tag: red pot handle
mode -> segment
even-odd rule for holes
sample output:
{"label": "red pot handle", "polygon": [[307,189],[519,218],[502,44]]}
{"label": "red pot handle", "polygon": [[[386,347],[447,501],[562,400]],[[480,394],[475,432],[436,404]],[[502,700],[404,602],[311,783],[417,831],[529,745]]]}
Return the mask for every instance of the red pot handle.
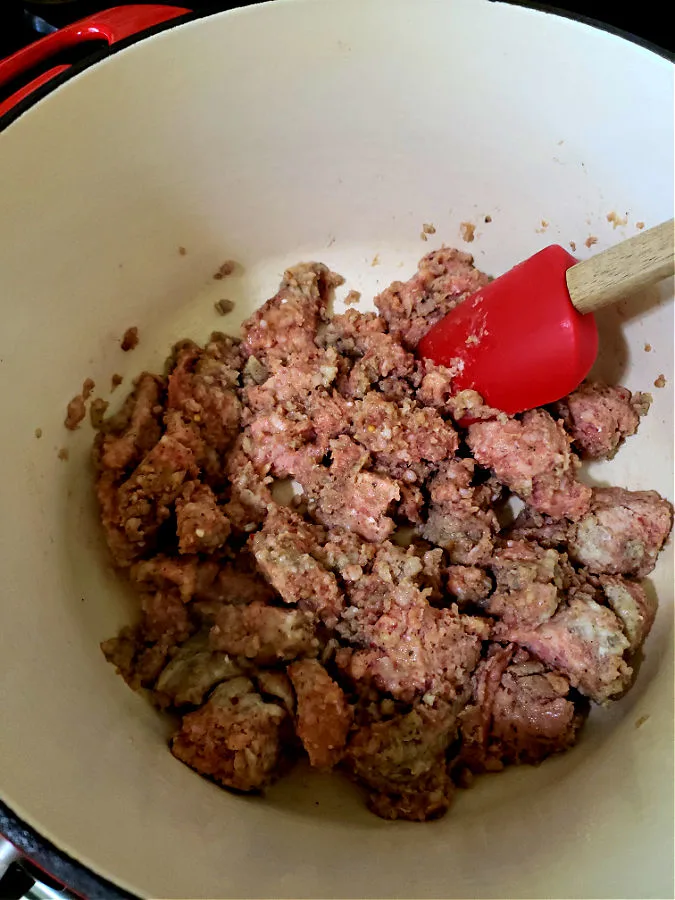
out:
{"label": "red pot handle", "polygon": [[[110,45],[132,36],[153,26],[190,12],[187,8],[161,5],[131,5],[102,11],[63,28],[23,48],[0,62],[0,89],[38,65],[47,61],[61,52],[87,42],[105,40]],[[18,89],[0,105],[0,116],[8,112],[20,101],[70,66],[58,64]]]}

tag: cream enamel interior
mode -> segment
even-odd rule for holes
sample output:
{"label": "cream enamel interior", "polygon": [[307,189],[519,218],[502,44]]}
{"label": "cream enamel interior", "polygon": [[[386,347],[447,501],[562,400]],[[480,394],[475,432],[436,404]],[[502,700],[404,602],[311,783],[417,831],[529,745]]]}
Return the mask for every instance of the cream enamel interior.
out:
{"label": "cream enamel interior", "polygon": [[[0,137],[0,406],[4,428],[0,539],[3,578],[0,635],[0,796],[54,843],[119,884],[148,897],[663,897],[672,893],[672,694],[673,551],[670,543],[651,578],[662,602],[636,687],[621,704],[595,711],[579,748],[540,767],[480,779],[471,791],[461,792],[448,818],[425,826],[382,822],[366,812],[349,783],[299,770],[260,800],[228,794],[194,775],[165,750],[170,725],[117,677],[97,647],[133,614],[133,600],[109,567],[98,530],[88,467],[89,427],[69,436],[62,424],[66,404],[88,375],[107,398],[111,374],[160,365],[172,340],[235,326],[273,291],[285,266],[306,258],[324,260],[367,298],[394,278],[408,277],[420,255],[443,242],[460,245],[460,222],[476,223],[476,263],[495,275],[550,242],[575,242],[582,257],[588,235],[599,237],[595,250],[673,215],[673,78],[671,65],[643,48],[589,27],[539,12],[473,0],[279,0],[269,4],[197,20],[142,41],[70,80],[8,127]],[[587,477],[673,496],[673,280],[657,296],[635,298],[601,314],[601,371],[633,389],[653,390],[653,410],[614,462],[592,468]],[[222,283],[210,276],[229,257],[242,262],[244,274]],[[131,323],[140,326],[141,345],[122,355],[117,340]],[[212,303],[223,296],[237,301],[235,313],[218,319]],[[614,230],[606,216],[628,214],[628,225]],[[438,229],[426,244],[419,240],[423,222]],[[664,390],[651,388],[660,372],[668,378]],[[69,447],[69,461],[56,458],[60,447]]]}

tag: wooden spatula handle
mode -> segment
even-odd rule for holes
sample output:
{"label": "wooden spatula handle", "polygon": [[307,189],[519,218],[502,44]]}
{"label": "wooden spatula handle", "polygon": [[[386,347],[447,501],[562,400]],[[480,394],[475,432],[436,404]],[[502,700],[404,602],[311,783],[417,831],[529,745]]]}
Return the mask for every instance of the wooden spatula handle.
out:
{"label": "wooden spatula handle", "polygon": [[566,275],[571,302],[580,313],[588,313],[625,298],[673,274],[675,270],[675,225],[672,219],[620,243],[568,269]]}

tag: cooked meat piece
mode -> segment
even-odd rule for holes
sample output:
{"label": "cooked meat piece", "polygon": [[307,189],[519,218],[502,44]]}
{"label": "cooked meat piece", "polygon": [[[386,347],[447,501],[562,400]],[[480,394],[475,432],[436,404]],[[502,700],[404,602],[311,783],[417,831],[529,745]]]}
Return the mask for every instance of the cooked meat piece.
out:
{"label": "cooked meat piece", "polygon": [[176,500],[177,535],[179,540],[179,550],[181,554],[196,553],[207,553],[215,551],[224,544],[230,534],[230,522],[217,505],[216,498],[211,488],[198,482],[189,482],[183,489],[182,493]]}
{"label": "cooked meat piece", "polygon": [[201,632],[183,643],[162,671],[156,683],[153,696],[160,707],[171,706],[180,707],[186,705],[198,706],[203,702],[206,695],[217,683],[242,675],[244,670],[241,664],[224,653],[211,651],[207,632]]}
{"label": "cooked meat piece", "polygon": [[180,595],[174,591],[154,591],[141,594],[142,626],[143,637],[148,641],[159,642],[166,638],[171,638],[171,644],[179,643],[187,639],[196,629],[190,619],[186,605],[182,601]]}
{"label": "cooked meat piece", "polygon": [[421,463],[437,465],[453,456],[458,446],[458,437],[453,427],[444,421],[436,411],[430,408],[423,408],[408,400],[398,404],[384,400],[379,394],[370,391],[363,400],[354,403],[353,420],[353,438],[375,456],[376,467],[397,478],[410,481],[414,467]]}
{"label": "cooked meat piece", "polygon": [[291,681],[285,673],[275,670],[259,670],[255,676],[259,692],[263,695],[267,695],[280,701],[284,709],[288,712],[290,716],[294,716],[296,708],[296,699]]}
{"label": "cooked meat piece", "polygon": [[254,601],[248,605],[223,606],[210,633],[210,645],[212,649],[222,651],[235,656],[243,656],[263,665],[275,663],[280,660],[291,660],[299,656],[315,656],[318,652],[318,644],[311,616],[299,609],[286,609],[269,606],[259,601]]}
{"label": "cooked meat piece", "polygon": [[579,462],[570,452],[569,441],[560,422],[555,422],[545,410],[535,409],[524,413],[522,420],[490,421],[473,423],[469,428],[467,442],[476,460],[493,471],[497,479],[517,494],[536,510],[556,518],[579,519],[589,510],[591,489],[575,480],[575,466]]}
{"label": "cooked meat piece", "polygon": [[554,405],[554,412],[562,419],[578,450],[586,457],[592,459],[612,459],[625,437],[636,433],[641,415],[645,412],[644,395],[636,394],[635,400],[627,388],[620,386],[610,386],[601,382],[585,382],[575,391]]}
{"label": "cooked meat piece", "polygon": [[490,567],[495,577],[496,591],[479,604],[487,612],[498,617],[508,625],[538,625],[550,619],[556,611],[560,600],[559,590],[563,587],[563,573],[559,563],[559,553],[555,550],[542,548],[535,544],[524,541],[507,540],[495,551]]}
{"label": "cooked meat piece", "polygon": [[312,555],[317,549],[319,531],[288,510],[278,507],[268,514],[263,529],[251,539],[251,548],[261,571],[285,602],[296,604],[302,609],[316,614],[330,627],[334,626],[344,604],[344,599],[338,587],[334,574],[326,570]]}
{"label": "cooked meat piece", "polygon": [[472,484],[474,465],[472,460],[451,459],[439,466],[439,471],[430,481],[429,488],[431,503],[428,518],[420,530],[424,538],[446,550],[452,563],[464,565],[486,564],[491,557],[494,535],[499,528],[495,514],[489,508],[490,496],[483,485],[477,487]]}
{"label": "cooked meat piece", "polygon": [[566,545],[571,525],[566,519],[554,519],[526,506],[520,512],[513,523],[507,530],[508,537],[515,540],[533,541],[545,548],[558,548]]}
{"label": "cooked meat piece", "polygon": [[142,687],[149,687],[155,682],[166,662],[170,650],[174,642],[170,635],[155,642],[145,639],[141,626],[123,628],[117,637],[109,639],[101,643],[101,649],[107,661],[114,665],[117,672],[134,691]]}
{"label": "cooked meat piece", "polygon": [[488,636],[488,626],[482,620],[458,615],[456,608],[439,609],[429,606],[426,591],[420,590],[419,583],[423,565],[419,557],[386,543],[378,552],[371,574],[349,586],[349,604],[337,629],[342,638],[361,648],[342,656],[341,662],[346,674],[356,681],[364,680],[408,703],[420,696],[453,700],[464,693],[471,673],[479,658],[481,640]]}
{"label": "cooked meat piece", "polygon": [[297,357],[312,356],[318,352],[315,337],[320,323],[326,314],[326,307],[334,287],[343,280],[321,263],[302,263],[286,271],[278,293],[259,308],[242,326],[244,335],[242,347],[246,356],[253,355],[272,371],[278,366],[294,362]]}
{"label": "cooked meat piece", "polygon": [[365,540],[380,542],[390,535],[394,528],[394,521],[386,515],[391,503],[400,497],[399,487],[390,477],[363,470],[369,460],[369,454],[346,436],[342,436],[329,443],[331,459],[330,466],[326,468],[308,459],[307,465],[294,471],[294,475],[310,500],[309,511],[320,523],[332,528],[339,527],[358,532]]}
{"label": "cooked meat piece", "polygon": [[423,524],[423,513],[426,503],[425,497],[420,488],[413,484],[399,483],[400,499],[396,512],[397,520],[402,520],[417,526]]}
{"label": "cooked meat piece", "polygon": [[473,566],[452,565],[446,569],[447,589],[457,600],[460,605],[474,604],[486,598],[494,588],[489,576],[483,569]]}
{"label": "cooked meat piece", "polygon": [[420,384],[416,392],[416,398],[423,407],[432,407],[445,412],[450,412],[454,392],[452,380],[455,373],[449,368],[435,364],[429,360],[423,360],[421,364],[422,368],[422,375]]}
{"label": "cooked meat piece", "polygon": [[370,808],[382,817],[422,820],[442,815],[448,808],[452,792],[452,786],[446,770],[445,754],[457,731],[456,708],[440,702],[430,707],[421,702],[408,713],[386,720],[365,725],[356,731],[348,745],[345,761],[349,770],[370,792]]}
{"label": "cooked meat piece", "polygon": [[455,249],[442,248],[428,254],[420,261],[417,272],[407,283],[395,282],[375,298],[375,305],[387,321],[390,331],[399,337],[406,348],[414,349],[423,335],[466,297],[488,283],[488,277],[473,267],[473,257]]}
{"label": "cooked meat piece", "polygon": [[187,343],[177,351],[175,365],[169,377],[167,408],[179,412],[185,420],[196,428],[201,436],[206,453],[205,458],[199,460],[207,475],[216,480],[221,476],[222,462],[221,456],[230,446],[238,433],[241,414],[241,405],[235,391],[238,384],[241,359],[238,346],[232,339],[215,333],[202,351],[197,345]]}
{"label": "cooked meat piece", "polygon": [[264,519],[273,501],[269,486],[273,480],[266,473],[257,471],[255,467],[243,449],[243,442],[241,437],[237,442],[233,451],[228,457],[226,464],[226,473],[230,483],[230,499],[224,508],[227,518],[236,529],[246,532],[254,531]]}
{"label": "cooked meat piece", "polygon": [[261,602],[268,603],[277,597],[276,593],[258,572],[253,557],[242,549],[237,555],[234,562],[221,563],[213,580],[207,583],[201,579],[196,591],[197,597],[196,603],[202,600],[215,604],[248,604],[256,600]]}
{"label": "cooked meat piece", "polygon": [[95,442],[95,456],[100,467],[104,469],[125,469],[139,461],[155,446],[161,435],[161,417],[163,409],[164,382],[160,377],[144,371],[136,380],[133,389],[118,412],[107,418],[102,424]]}
{"label": "cooked meat piece", "polygon": [[462,745],[460,760],[474,772],[497,771],[510,764],[538,764],[551,754],[565,751],[576,742],[587,711],[587,704],[570,698],[570,685],[565,677],[545,669],[544,665],[521,651],[512,662],[512,647],[502,648],[492,645],[487,659],[480,664],[475,674],[472,700],[460,715]]}
{"label": "cooked meat piece", "polygon": [[568,544],[570,557],[595,573],[634,575],[641,578],[652,572],[658,554],[667,539],[673,524],[673,509],[671,504],[654,491],[629,491],[622,488],[594,488],[591,509],[572,529]]}
{"label": "cooked meat piece", "polygon": [[118,480],[117,473],[110,471],[103,471],[96,481],[95,489],[101,523],[110,554],[115,565],[121,568],[131,565],[139,554],[138,545],[129,540],[121,523],[118,498]]}
{"label": "cooked meat piece", "polygon": [[492,637],[500,641],[511,641],[527,649],[548,666],[565,674],[574,688],[599,704],[621,693],[629,686],[632,672],[623,656],[630,645],[624,634],[620,620],[611,610],[589,599],[575,596],[566,604],[561,604],[554,616],[542,624],[533,626],[523,624],[511,625],[502,622],[495,624]]}
{"label": "cooked meat piece", "polygon": [[623,624],[623,629],[628,639],[631,653],[635,651],[641,647],[650,631],[656,615],[658,603],[656,596],[648,593],[640,583],[611,575],[600,575],[599,582],[608,604]]}
{"label": "cooked meat piece", "polygon": [[246,678],[235,678],[218,686],[204,706],[184,716],[180,729],[172,740],[171,749],[174,756],[201,774],[208,776],[224,786],[247,792],[261,790],[273,779],[281,757],[280,729],[287,715],[281,707],[274,703],[267,703],[254,691],[251,681]]}
{"label": "cooked meat piece", "polygon": [[[412,376],[415,364],[414,357],[403,348],[397,339],[388,334],[375,333],[364,336],[362,346],[358,348],[363,354],[353,364],[348,372],[339,379],[338,386],[341,393],[347,398],[363,398],[375,385],[391,393],[394,383],[402,387],[406,384],[405,379]],[[405,393],[412,393],[409,386]]]}
{"label": "cooked meat piece", "polygon": [[165,591],[177,588],[182,603],[187,603],[196,595],[202,595],[208,592],[219,573],[219,566],[215,561],[201,560],[195,556],[171,557],[159,554],[149,559],[140,561],[131,567],[130,578],[143,591],[155,589]]}
{"label": "cooked meat piece", "polygon": [[342,758],[347,738],[352,722],[352,712],[342,690],[328,674],[321,664],[315,660],[303,660],[290,665],[287,671],[297,697],[297,712],[296,731],[308,755],[312,766],[323,769],[333,768]]}
{"label": "cooked meat piece", "polygon": [[171,514],[171,507],[181,491],[185,480],[197,474],[193,452],[167,433],[146,456],[129,478],[120,487],[118,495],[119,520],[128,540],[137,546],[138,556],[151,548],[158,530]]}
{"label": "cooked meat piece", "polygon": [[337,529],[329,531],[328,538],[319,552],[314,553],[324,566],[339,573],[345,581],[357,581],[370,566],[377,550],[376,546],[371,543],[365,542],[354,532]]}
{"label": "cooked meat piece", "polygon": [[[251,423],[244,437],[244,445],[255,468],[262,472],[269,472],[278,478],[284,478],[295,473],[297,467],[298,451],[313,440],[315,433],[311,420],[306,416],[287,415],[278,411],[259,413]],[[323,455],[317,450],[315,457]]]}

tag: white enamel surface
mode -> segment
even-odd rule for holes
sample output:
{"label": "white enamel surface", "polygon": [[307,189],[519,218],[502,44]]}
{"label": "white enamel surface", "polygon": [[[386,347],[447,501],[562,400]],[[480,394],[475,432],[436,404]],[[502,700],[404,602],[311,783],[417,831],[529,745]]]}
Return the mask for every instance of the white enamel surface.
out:
{"label": "white enamel surface", "polygon": [[[672,652],[673,556],[670,544],[652,578],[662,604],[636,687],[622,704],[596,711],[578,749],[541,767],[478,780],[444,820],[424,826],[382,822],[365,811],[352,785],[299,772],[270,791],[266,801],[229,795],[197,777],[170,756],[165,746],[169,725],[117,677],[97,647],[132,615],[133,601],[106,563],[91,496],[88,425],[71,437],[61,426],[66,404],[90,375],[106,395],[110,376],[160,364],[172,339],[229,328],[274,291],[283,267],[304,258],[322,259],[368,298],[394,278],[407,277],[422,254],[442,242],[458,244],[461,221],[478,224],[473,251],[479,265],[495,275],[551,241],[576,242],[582,257],[589,234],[600,238],[595,250],[673,215],[673,79],[669,63],[613,36],[546,14],[475,0],[280,0],[270,5],[198,20],[135,45],[65,84],[0,134],[0,412],[4,428],[0,539],[3,578],[0,629],[0,795],[51,840],[117,883],[150,897],[660,897],[672,895]],[[603,372],[655,395],[652,411],[617,459],[588,473],[593,479],[673,494],[673,313],[671,280],[658,301],[639,298],[601,316]],[[244,275],[217,283],[210,276],[229,257],[243,263]],[[140,326],[141,346],[123,355],[116,341],[131,323]],[[212,303],[223,296],[237,301],[236,312],[226,319],[215,316]],[[614,230],[605,217],[628,212],[628,225]],[[438,229],[426,244],[419,237],[423,222]],[[651,387],[660,372],[668,379],[664,390]],[[67,463],[56,458],[62,445],[71,451]]]}

